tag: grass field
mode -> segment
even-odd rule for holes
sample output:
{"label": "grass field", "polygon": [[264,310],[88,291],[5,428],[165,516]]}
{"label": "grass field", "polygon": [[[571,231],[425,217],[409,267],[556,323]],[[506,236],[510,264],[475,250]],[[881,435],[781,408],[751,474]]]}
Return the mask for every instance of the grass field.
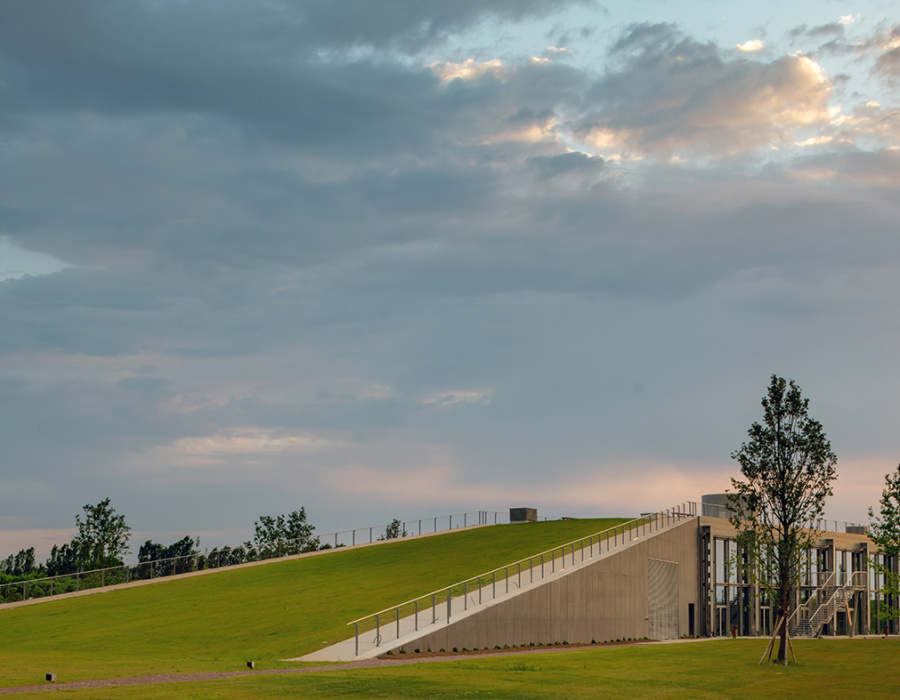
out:
{"label": "grass field", "polygon": [[895,698],[900,684],[900,640],[795,640],[799,664],[788,668],[756,665],[766,644],[765,639],[708,641],[656,646],[614,647],[547,653],[458,660],[389,668],[327,671],[322,673],[248,677],[213,681],[70,691],[60,691],[68,698],[226,698],[245,699],[265,697],[421,699],[492,698],[499,700],[619,698],[784,698]]}
{"label": "grass field", "polygon": [[479,528],[261,566],[232,570],[67,600],[52,600],[33,606],[0,610],[0,687],[31,684],[41,680],[47,672],[57,673],[59,682],[165,673],[240,670],[248,660],[255,660],[259,669],[293,666],[278,659],[296,657],[350,636],[350,620],[546,549],[621,523],[622,519],[558,521]]}

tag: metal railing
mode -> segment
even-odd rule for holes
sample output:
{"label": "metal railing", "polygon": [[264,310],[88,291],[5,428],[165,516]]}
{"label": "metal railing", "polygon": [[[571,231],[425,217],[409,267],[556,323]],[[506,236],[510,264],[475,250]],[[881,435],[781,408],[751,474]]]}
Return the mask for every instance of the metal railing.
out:
{"label": "metal railing", "polygon": [[297,540],[282,540],[262,549],[244,546],[212,550],[208,552],[98,569],[4,583],[0,584],[0,604],[47,597],[143,580],[150,580],[210,569],[220,569],[250,562],[273,560],[302,553],[415,536],[480,525],[497,524],[510,520],[508,514],[495,511],[470,511],[467,512],[400,522],[396,537],[388,538],[389,530],[396,523],[323,534]]}
{"label": "metal railing", "polygon": [[[851,522],[828,519],[818,519],[804,524],[803,528],[824,532],[829,532],[851,534],[867,534],[868,529],[866,525]],[[701,503],[701,516],[728,519],[732,516],[733,512],[730,506],[726,505],[709,503]]]}
{"label": "metal railing", "polygon": [[831,621],[841,604],[845,604],[856,591],[865,590],[868,578],[868,571],[856,571],[854,572],[819,572],[825,577],[825,582],[815,589],[807,602],[797,607],[788,619],[788,627],[792,636],[817,636],[822,627]]}
{"label": "metal railing", "polygon": [[[495,511],[487,511],[481,510],[428,518],[422,518],[399,522],[399,538],[446,531],[478,525],[509,523],[509,514]],[[379,526],[340,531],[317,536],[322,543],[333,547],[348,546],[373,542],[386,537],[387,529],[390,525]]]}
{"label": "metal railing", "polygon": [[428,593],[347,623],[354,626],[355,656],[359,655],[360,635],[373,632],[372,641],[377,648],[386,640],[384,636],[392,629],[391,639],[396,640],[406,634],[419,631],[421,622],[424,626],[450,623],[454,610],[463,612],[558,574],[570,567],[622,547],[638,539],[698,515],[695,502],[689,502],[668,510],[642,516],[617,526],[559,546]]}

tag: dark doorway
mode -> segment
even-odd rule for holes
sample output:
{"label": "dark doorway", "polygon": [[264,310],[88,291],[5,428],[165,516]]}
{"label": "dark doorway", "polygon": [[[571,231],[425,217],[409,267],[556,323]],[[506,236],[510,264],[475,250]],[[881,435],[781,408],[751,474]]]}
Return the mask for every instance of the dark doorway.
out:
{"label": "dark doorway", "polygon": [[695,634],[695,603],[689,603],[688,608],[689,636],[694,638]]}

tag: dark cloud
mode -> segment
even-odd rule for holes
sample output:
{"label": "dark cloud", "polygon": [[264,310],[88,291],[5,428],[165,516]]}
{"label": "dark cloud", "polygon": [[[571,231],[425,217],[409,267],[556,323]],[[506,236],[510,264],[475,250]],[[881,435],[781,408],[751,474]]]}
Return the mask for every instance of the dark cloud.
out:
{"label": "dark cloud", "polygon": [[[544,482],[548,470],[578,483],[630,459],[646,464],[725,465],[752,418],[733,398],[748,395],[755,411],[769,374],[801,368],[823,393],[861,392],[846,366],[876,367],[879,387],[892,385],[896,287],[897,109],[872,103],[836,113],[828,76],[807,56],[739,55],[663,22],[632,25],[614,38],[596,31],[590,40],[610,52],[593,67],[529,46],[495,61],[484,48],[437,50],[488,20],[498,25],[555,12],[561,3],[511,2],[232,4],[13,3],[0,28],[0,120],[4,167],[0,169],[0,236],[71,264],[61,272],[0,282],[1,458],[34,478],[3,485],[3,512],[38,508],[41,484],[52,484],[55,506],[78,493],[75,506],[105,496],[109,485],[129,499],[121,508],[152,520],[157,501],[205,526],[211,518],[256,517],[278,498],[325,504],[342,519],[380,496],[335,495],[332,485],[366,468],[390,483],[394,474],[450,474],[447,484]],[[548,31],[578,43],[580,33],[554,22]],[[855,444],[887,445],[872,427]]]}
{"label": "dark cloud", "polygon": [[583,153],[574,152],[550,156],[536,156],[529,160],[529,166],[535,170],[539,179],[544,181],[566,173],[588,169],[593,170],[600,170],[603,166],[602,158],[592,158]]}

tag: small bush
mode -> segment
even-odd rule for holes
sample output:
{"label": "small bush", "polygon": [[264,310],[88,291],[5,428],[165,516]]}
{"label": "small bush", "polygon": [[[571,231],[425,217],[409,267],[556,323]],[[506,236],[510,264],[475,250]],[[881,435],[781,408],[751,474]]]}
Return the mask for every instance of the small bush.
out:
{"label": "small bush", "polygon": [[501,647],[499,645],[495,645],[494,648],[495,650],[499,650]]}
{"label": "small bush", "polygon": [[416,648],[414,651],[414,653],[418,654],[421,653],[419,648]]}
{"label": "small bush", "polygon": [[453,647],[452,651],[454,652],[458,652],[459,651],[457,647]]}

